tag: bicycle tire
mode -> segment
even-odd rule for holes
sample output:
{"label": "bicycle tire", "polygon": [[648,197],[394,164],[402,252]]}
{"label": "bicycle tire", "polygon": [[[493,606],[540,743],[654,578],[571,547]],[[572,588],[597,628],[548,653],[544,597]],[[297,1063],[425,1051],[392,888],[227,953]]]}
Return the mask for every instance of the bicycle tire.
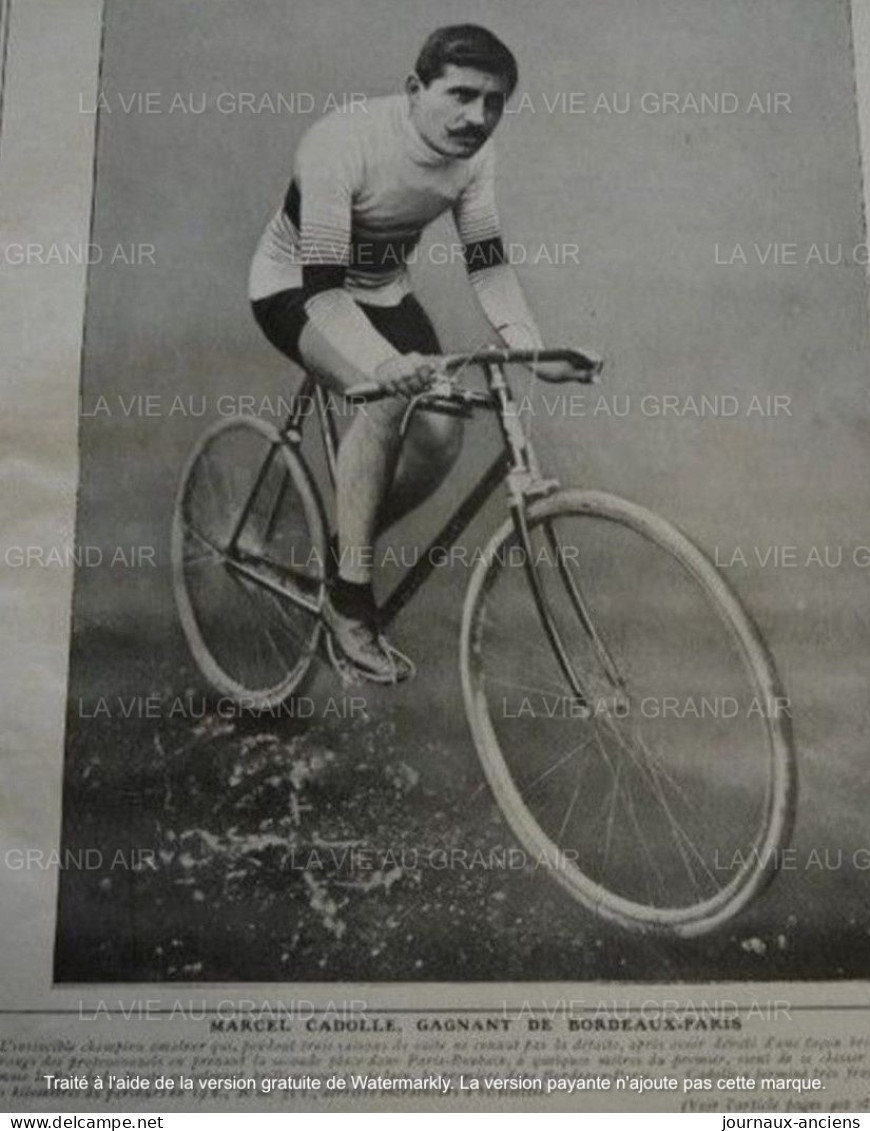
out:
{"label": "bicycle tire", "polygon": [[[324,596],[327,553],[326,523],[317,488],[300,453],[271,422],[243,415],[220,420],[200,436],[183,470],[173,513],[171,547],[173,588],[180,621],[189,649],[202,675],[220,693],[252,710],[267,710],[277,706],[301,688],[316,655],[321,633],[320,609]],[[208,452],[231,437],[247,436],[264,453],[274,448],[277,469],[283,474],[281,507],[287,495],[298,504],[294,513],[299,516],[298,537],[310,546],[305,569],[311,574],[311,609],[296,637],[289,629],[289,611],[293,605],[268,589],[268,600],[288,623],[281,636],[281,646],[274,645],[275,675],[256,683],[228,669],[252,637],[241,620],[234,633],[225,630],[222,641],[224,655],[219,654],[214,640],[207,639],[203,612],[191,590],[187,567],[189,561],[187,536],[191,527],[190,513],[194,506],[193,493],[202,482],[204,461]],[[232,574],[240,591],[245,593],[253,606],[257,585],[255,578],[258,569],[276,568],[263,563],[251,566],[247,574],[235,572],[231,558],[222,562],[224,574]],[[224,532],[232,527],[236,514],[226,514]],[[218,547],[213,554],[216,564],[221,554]],[[214,618],[219,620],[222,611],[218,606]],[[280,615],[276,632],[284,625]]]}
{"label": "bicycle tire", "polygon": [[[520,545],[513,519],[508,519],[495,533],[475,566],[465,598],[460,645],[460,664],[464,703],[473,739],[492,793],[514,835],[527,851],[541,861],[580,904],[630,930],[692,937],[714,929],[736,914],[767,885],[779,867],[782,848],[789,842],[795,817],[797,783],[789,710],[767,715],[764,723],[768,786],[755,848],[719,892],[684,906],[663,906],[624,896],[587,874],[589,867],[583,860],[568,859],[549,831],[545,831],[514,779],[518,774],[508,760],[490,702],[484,660],[489,598],[511,550]],[[741,657],[747,681],[769,702],[787,703],[772,658],[757,627],[727,583],[704,553],[681,531],[647,509],[614,496],[594,491],[564,490],[529,505],[527,512],[528,529],[549,528],[560,518],[599,520],[641,536],[680,568],[674,571],[694,582],[730,638],[732,650]],[[608,767],[619,792],[618,770]],[[636,821],[638,810],[631,801],[632,816]]]}

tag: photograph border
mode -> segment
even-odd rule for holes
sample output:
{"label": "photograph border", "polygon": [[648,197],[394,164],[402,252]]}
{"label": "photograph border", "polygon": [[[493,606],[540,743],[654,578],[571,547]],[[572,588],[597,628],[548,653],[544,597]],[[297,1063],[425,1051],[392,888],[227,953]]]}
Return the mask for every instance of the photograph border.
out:
{"label": "photograph border", "polygon": [[[0,0],[0,181],[19,232],[27,240],[88,240],[92,222],[99,119],[78,114],[79,97],[89,99],[98,89],[106,0]],[[74,532],[78,475],[78,415],[88,269],[67,264],[59,269],[16,267],[15,280],[0,279],[3,341],[11,383],[1,428],[15,504],[8,535],[25,540],[57,540],[59,532]],[[7,844],[26,831],[27,842],[55,850],[59,838],[72,580],[67,571],[20,570],[6,575],[0,599],[12,644],[0,662],[0,715],[9,756],[2,784],[6,812],[0,842]],[[470,1013],[509,1009],[512,1002],[569,998],[582,987],[584,997],[621,998],[633,1009],[661,988],[673,1000],[693,1000],[714,985],[718,995],[745,1002],[789,998],[791,1010],[811,1018],[826,1010],[849,1014],[870,1009],[870,972],[867,981],[684,984],[610,983],[232,983],[247,995],[267,987],[279,1000],[295,988],[314,1001],[364,996],[370,1013]],[[83,998],[102,998],[110,986],[126,998],[200,994],[204,1000],[226,998],[227,985],[212,983],[90,983],[73,987],[50,985],[57,899],[57,874],[12,873],[0,874],[4,918],[13,925],[6,940],[0,1016],[79,1014]],[[860,124],[865,215],[869,205],[867,169],[870,133],[870,0],[852,0],[856,96]],[[42,306],[49,301],[62,323],[42,340],[34,332],[39,321],[36,293]],[[65,44],[65,58],[49,73],[42,64],[52,51],[52,23]],[[447,1007],[448,994],[467,999]],[[34,710],[35,687],[39,688],[40,710]],[[58,185],[65,186],[58,208]],[[49,191],[53,209],[44,208]]]}

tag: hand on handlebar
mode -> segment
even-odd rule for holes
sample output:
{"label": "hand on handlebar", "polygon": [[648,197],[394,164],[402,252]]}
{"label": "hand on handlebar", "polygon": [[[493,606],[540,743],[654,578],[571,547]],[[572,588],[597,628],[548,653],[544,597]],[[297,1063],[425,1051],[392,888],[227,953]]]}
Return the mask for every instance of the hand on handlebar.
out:
{"label": "hand on handlebar", "polygon": [[562,361],[556,361],[552,362],[543,362],[533,365],[532,367],[537,376],[546,381],[558,382],[571,380],[576,375],[576,371],[568,362]]}
{"label": "hand on handlebar", "polygon": [[460,354],[435,356],[412,353],[393,357],[382,363],[373,374],[373,380],[361,383],[345,391],[345,396],[360,400],[375,400],[385,396],[397,395],[409,400],[432,389],[436,396],[452,396],[457,375],[473,364],[488,368],[516,363],[528,366],[544,380],[552,382],[577,381],[581,383],[594,383],[603,366],[602,358],[590,351],[571,349],[527,350],[496,350],[491,348]]}
{"label": "hand on handlebar", "polygon": [[416,395],[425,391],[432,383],[439,371],[438,366],[439,358],[426,356],[418,353],[409,353],[392,358],[380,364],[375,372],[376,381],[388,393],[405,397],[409,399]]}
{"label": "hand on handlebar", "polygon": [[599,356],[587,350],[584,355],[590,363],[589,367],[580,371],[569,361],[550,361],[533,363],[531,367],[538,377],[545,381],[554,382],[564,382],[578,379],[581,371],[587,381],[590,376],[593,380],[601,370],[603,362]]}

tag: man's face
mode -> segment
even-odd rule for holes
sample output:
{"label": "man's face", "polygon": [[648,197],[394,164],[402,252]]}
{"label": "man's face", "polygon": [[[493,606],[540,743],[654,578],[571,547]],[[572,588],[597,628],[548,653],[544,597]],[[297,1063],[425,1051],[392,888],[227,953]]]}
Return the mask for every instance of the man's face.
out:
{"label": "man's face", "polygon": [[427,87],[414,75],[407,81],[413,124],[426,142],[440,154],[451,157],[469,158],[482,146],[494,130],[502,115],[508,92],[506,79],[471,68],[448,64],[440,77],[433,79]]}

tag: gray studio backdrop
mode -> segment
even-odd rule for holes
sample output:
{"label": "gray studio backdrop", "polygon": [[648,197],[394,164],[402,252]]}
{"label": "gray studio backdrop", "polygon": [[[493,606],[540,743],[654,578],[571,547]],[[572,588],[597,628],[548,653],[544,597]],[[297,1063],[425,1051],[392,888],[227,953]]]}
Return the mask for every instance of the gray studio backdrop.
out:
{"label": "gray studio backdrop", "polygon": [[[621,417],[538,414],[531,423],[551,470],[568,483],[590,484],[626,495],[671,517],[723,561],[744,554],[727,572],[767,634],[798,712],[805,822],[845,848],[862,844],[864,806],[854,793],[855,774],[864,761],[870,678],[869,571],[851,564],[852,549],[870,543],[870,428],[866,391],[866,306],[859,162],[848,3],[844,0],[562,0],[480,2],[357,0],[109,0],[106,24],[93,238],[99,246],[152,244],[155,264],[99,264],[90,270],[82,395],[79,544],[151,544],[157,568],[78,571],[73,627],[82,646],[74,655],[70,694],[94,693],[95,678],[109,663],[122,679],[127,657],[165,659],[166,641],[178,652],[168,567],[168,529],[177,476],[204,419],[166,413],[172,397],[276,396],[293,388],[298,375],[262,338],[246,306],[246,270],[260,231],[286,191],[294,147],[330,99],[397,91],[425,35],[439,24],[471,20],[489,26],[517,52],[522,76],[512,109],[497,132],[499,202],[506,239],[533,251],[577,246],[577,262],[517,266],[548,341],[587,343],[609,359],[602,395],[630,412]],[[410,709],[447,733],[464,734],[454,678],[459,601],[468,573],[440,574],[400,621],[399,637],[424,659]],[[485,331],[460,267],[423,262],[415,278],[447,348],[475,346]],[[773,545],[845,549],[841,567],[781,568],[763,555]],[[485,465],[494,449],[487,423],[475,423],[458,476]],[[432,508],[406,525],[400,537],[411,540],[433,529],[455,493],[448,485]],[[696,418],[684,398],[737,398],[738,416]],[[789,414],[748,417],[751,397],[789,396]],[[159,415],[123,414],[118,397],[159,396]],[[784,94],[777,113],[748,112],[753,95]],[[653,415],[665,394],[679,396],[682,415]],[[129,100],[134,93],[158,95],[150,115]],[[168,109],[178,93],[202,114]],[[241,93],[255,94],[258,113],[238,108]],[[696,114],[686,96],[719,98]],[[444,223],[428,242],[454,238]],[[101,396],[113,414],[92,415]]]}

